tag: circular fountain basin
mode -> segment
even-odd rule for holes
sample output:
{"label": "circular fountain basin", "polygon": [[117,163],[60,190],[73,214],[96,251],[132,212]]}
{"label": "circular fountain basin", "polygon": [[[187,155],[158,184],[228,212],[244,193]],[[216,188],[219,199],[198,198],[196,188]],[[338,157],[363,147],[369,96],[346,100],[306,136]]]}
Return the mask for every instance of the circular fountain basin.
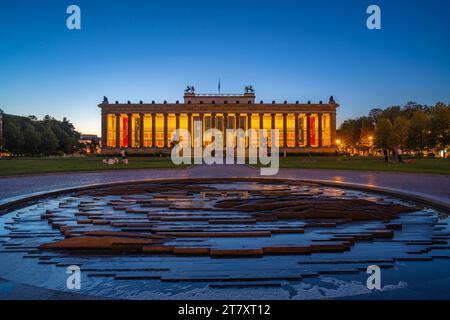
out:
{"label": "circular fountain basin", "polygon": [[[447,216],[427,206],[389,196],[305,182],[249,179],[196,179],[194,180],[156,181],[96,187],[42,198],[17,208],[0,218],[0,279],[33,287],[103,298],[136,299],[273,299],[370,298],[450,298],[450,269],[448,240],[450,233]],[[381,271],[381,290],[371,291],[366,287],[367,267],[376,265]],[[80,267],[81,288],[73,290],[67,287],[68,269],[73,266]],[[7,292],[2,292],[0,283],[1,298],[8,298]]]}

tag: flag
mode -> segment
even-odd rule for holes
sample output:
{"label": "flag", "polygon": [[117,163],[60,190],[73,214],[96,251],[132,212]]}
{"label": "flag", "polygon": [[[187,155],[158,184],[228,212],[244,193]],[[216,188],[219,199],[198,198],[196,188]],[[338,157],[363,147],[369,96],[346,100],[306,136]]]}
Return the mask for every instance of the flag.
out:
{"label": "flag", "polygon": [[220,77],[219,79],[218,86],[218,91],[220,95],[221,88]]}

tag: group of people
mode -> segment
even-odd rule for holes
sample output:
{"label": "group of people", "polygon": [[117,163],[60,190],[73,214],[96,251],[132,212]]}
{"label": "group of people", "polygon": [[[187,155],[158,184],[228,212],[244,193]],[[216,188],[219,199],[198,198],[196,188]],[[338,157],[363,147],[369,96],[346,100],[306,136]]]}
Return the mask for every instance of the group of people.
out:
{"label": "group of people", "polygon": [[[402,157],[402,152],[400,148],[393,148],[391,151],[392,158],[391,156],[392,162],[404,163],[404,161]],[[383,149],[383,151],[385,163],[389,163],[389,150],[387,149]]]}
{"label": "group of people", "polygon": [[120,153],[121,157],[120,161],[117,157],[108,159],[104,159],[102,160],[103,164],[113,165],[116,164],[127,164],[129,163],[128,158],[128,154],[126,150],[122,150]]}

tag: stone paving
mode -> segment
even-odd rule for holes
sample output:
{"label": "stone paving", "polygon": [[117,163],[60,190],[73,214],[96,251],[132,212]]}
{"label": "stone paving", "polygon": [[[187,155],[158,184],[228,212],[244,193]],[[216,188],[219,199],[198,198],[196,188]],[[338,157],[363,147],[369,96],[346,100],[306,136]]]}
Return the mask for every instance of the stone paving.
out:
{"label": "stone paving", "polygon": [[[56,189],[74,187],[92,184],[151,179],[172,178],[209,178],[232,177],[260,177],[260,170],[242,165],[201,165],[185,169],[163,169],[129,170],[74,173],[51,174],[0,178],[0,199],[8,198],[38,192],[43,192]],[[450,205],[450,175],[431,175],[402,173],[335,170],[301,169],[280,169],[279,173],[274,177],[283,178],[317,180],[345,183],[359,184],[367,186],[393,189],[417,195],[421,195]]]}

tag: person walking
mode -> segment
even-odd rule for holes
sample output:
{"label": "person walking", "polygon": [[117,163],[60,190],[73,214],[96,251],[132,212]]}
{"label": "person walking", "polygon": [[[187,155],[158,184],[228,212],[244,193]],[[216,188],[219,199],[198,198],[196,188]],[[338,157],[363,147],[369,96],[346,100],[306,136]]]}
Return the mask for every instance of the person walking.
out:
{"label": "person walking", "polygon": [[383,148],[384,159],[385,163],[388,163],[389,161],[388,152],[386,148],[384,150]]}

